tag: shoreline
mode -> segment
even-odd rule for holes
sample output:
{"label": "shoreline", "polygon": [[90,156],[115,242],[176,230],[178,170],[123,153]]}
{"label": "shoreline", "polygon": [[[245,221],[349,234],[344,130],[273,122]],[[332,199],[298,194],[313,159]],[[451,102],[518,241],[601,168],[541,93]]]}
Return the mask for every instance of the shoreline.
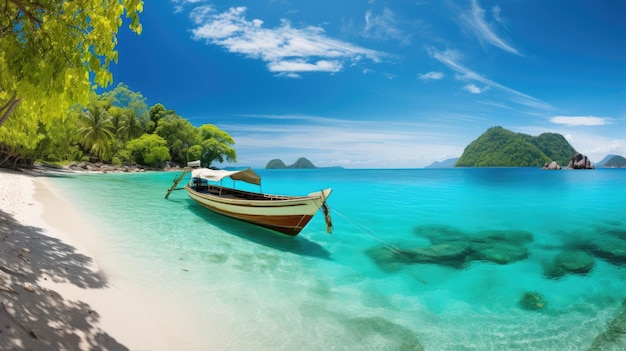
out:
{"label": "shoreline", "polygon": [[85,236],[84,233],[92,233],[98,230],[84,220],[45,178],[0,168],[0,278],[0,330],[2,334],[0,349],[46,349],[161,350],[168,350],[166,343],[154,317],[110,283],[98,265],[92,250],[97,247],[98,236]]}

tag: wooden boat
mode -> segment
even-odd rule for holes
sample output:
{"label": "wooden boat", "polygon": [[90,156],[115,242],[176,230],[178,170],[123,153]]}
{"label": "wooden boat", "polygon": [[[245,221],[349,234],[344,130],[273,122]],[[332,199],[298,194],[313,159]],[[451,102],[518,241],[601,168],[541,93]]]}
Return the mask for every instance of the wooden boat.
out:
{"label": "wooden boat", "polygon": [[265,194],[261,192],[251,192],[222,186],[222,180],[230,177],[233,181],[242,181],[261,186],[261,177],[251,169],[232,171],[202,168],[194,169],[186,168],[170,189],[166,197],[175,189],[182,178],[191,170],[191,180],[184,188],[190,197],[204,207],[216,213],[254,224],[274,231],[292,236],[298,235],[321,207],[324,213],[328,232],[332,234],[332,221],[325,201],[333,190],[329,188],[303,196],[294,196]]}

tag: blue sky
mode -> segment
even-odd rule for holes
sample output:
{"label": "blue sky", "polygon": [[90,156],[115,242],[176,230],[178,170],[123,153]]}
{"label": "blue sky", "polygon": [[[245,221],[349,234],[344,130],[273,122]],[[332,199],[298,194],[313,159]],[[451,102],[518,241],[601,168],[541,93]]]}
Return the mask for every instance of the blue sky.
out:
{"label": "blue sky", "polygon": [[118,36],[119,62],[112,67],[115,83],[122,82],[146,96],[150,105],[160,102],[197,125],[211,122],[234,137],[239,166],[264,167],[269,160],[279,158],[289,165],[304,156],[318,166],[342,166],[348,168],[416,168],[461,155],[465,146],[493,125],[532,135],[548,132],[562,133],[576,149],[597,162],[608,154],[626,155],[626,4],[620,0],[593,1],[567,0],[446,1],[442,0],[334,0],[299,1],[285,0],[225,1],[181,0],[146,1],[141,18],[143,32],[139,37],[123,27]]}

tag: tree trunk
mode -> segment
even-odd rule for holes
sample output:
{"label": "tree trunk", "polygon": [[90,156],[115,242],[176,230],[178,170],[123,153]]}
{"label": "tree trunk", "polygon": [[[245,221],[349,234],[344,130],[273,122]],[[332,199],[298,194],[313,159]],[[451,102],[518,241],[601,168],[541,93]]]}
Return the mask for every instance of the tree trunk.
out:
{"label": "tree trunk", "polygon": [[17,93],[14,93],[12,97],[8,100],[8,102],[1,107],[0,108],[0,127],[1,127],[11,114],[16,107],[21,103],[22,99],[21,97],[17,99]]}

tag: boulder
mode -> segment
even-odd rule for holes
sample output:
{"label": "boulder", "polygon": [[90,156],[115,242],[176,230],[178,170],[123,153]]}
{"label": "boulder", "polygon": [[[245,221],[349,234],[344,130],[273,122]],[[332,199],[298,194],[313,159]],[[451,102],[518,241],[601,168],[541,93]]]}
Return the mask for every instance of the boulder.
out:
{"label": "boulder", "polygon": [[447,243],[434,245],[424,248],[415,248],[405,252],[406,256],[413,262],[418,263],[431,263],[455,267],[460,267],[464,265],[469,252],[469,243],[465,241],[453,241]]}
{"label": "boulder", "polygon": [[607,238],[593,243],[591,250],[595,256],[606,260],[612,264],[622,266],[626,265],[626,241],[619,238]]}
{"label": "boulder", "polygon": [[542,169],[547,170],[560,170],[563,168],[555,161],[550,162],[552,163],[545,163]]}
{"label": "boulder", "polygon": [[528,310],[538,310],[542,309],[546,307],[546,302],[544,298],[539,292],[525,292],[519,301],[519,304],[523,309]]}
{"label": "boulder", "polygon": [[544,272],[547,277],[552,278],[560,278],[569,273],[583,275],[589,273],[593,268],[595,264],[593,256],[583,251],[566,250],[558,254],[553,261],[545,266]]}
{"label": "boulder", "polygon": [[487,243],[500,242],[513,244],[520,245],[532,242],[534,239],[532,233],[522,230],[486,230],[478,233],[471,241],[474,242]]}
{"label": "boulder", "polygon": [[414,233],[418,236],[423,237],[427,239],[433,244],[439,244],[446,243],[452,241],[466,240],[466,234],[460,230],[454,227],[446,225],[433,224],[431,225],[424,225],[418,226],[414,228]]}
{"label": "boulder", "polygon": [[588,158],[588,157],[579,153],[575,153],[572,157],[569,163],[568,168],[569,169],[595,169],[595,167]]}
{"label": "boulder", "polygon": [[471,246],[474,258],[478,260],[487,261],[503,265],[522,260],[529,256],[529,251],[525,246],[503,242],[497,242],[485,243],[473,242]]}

